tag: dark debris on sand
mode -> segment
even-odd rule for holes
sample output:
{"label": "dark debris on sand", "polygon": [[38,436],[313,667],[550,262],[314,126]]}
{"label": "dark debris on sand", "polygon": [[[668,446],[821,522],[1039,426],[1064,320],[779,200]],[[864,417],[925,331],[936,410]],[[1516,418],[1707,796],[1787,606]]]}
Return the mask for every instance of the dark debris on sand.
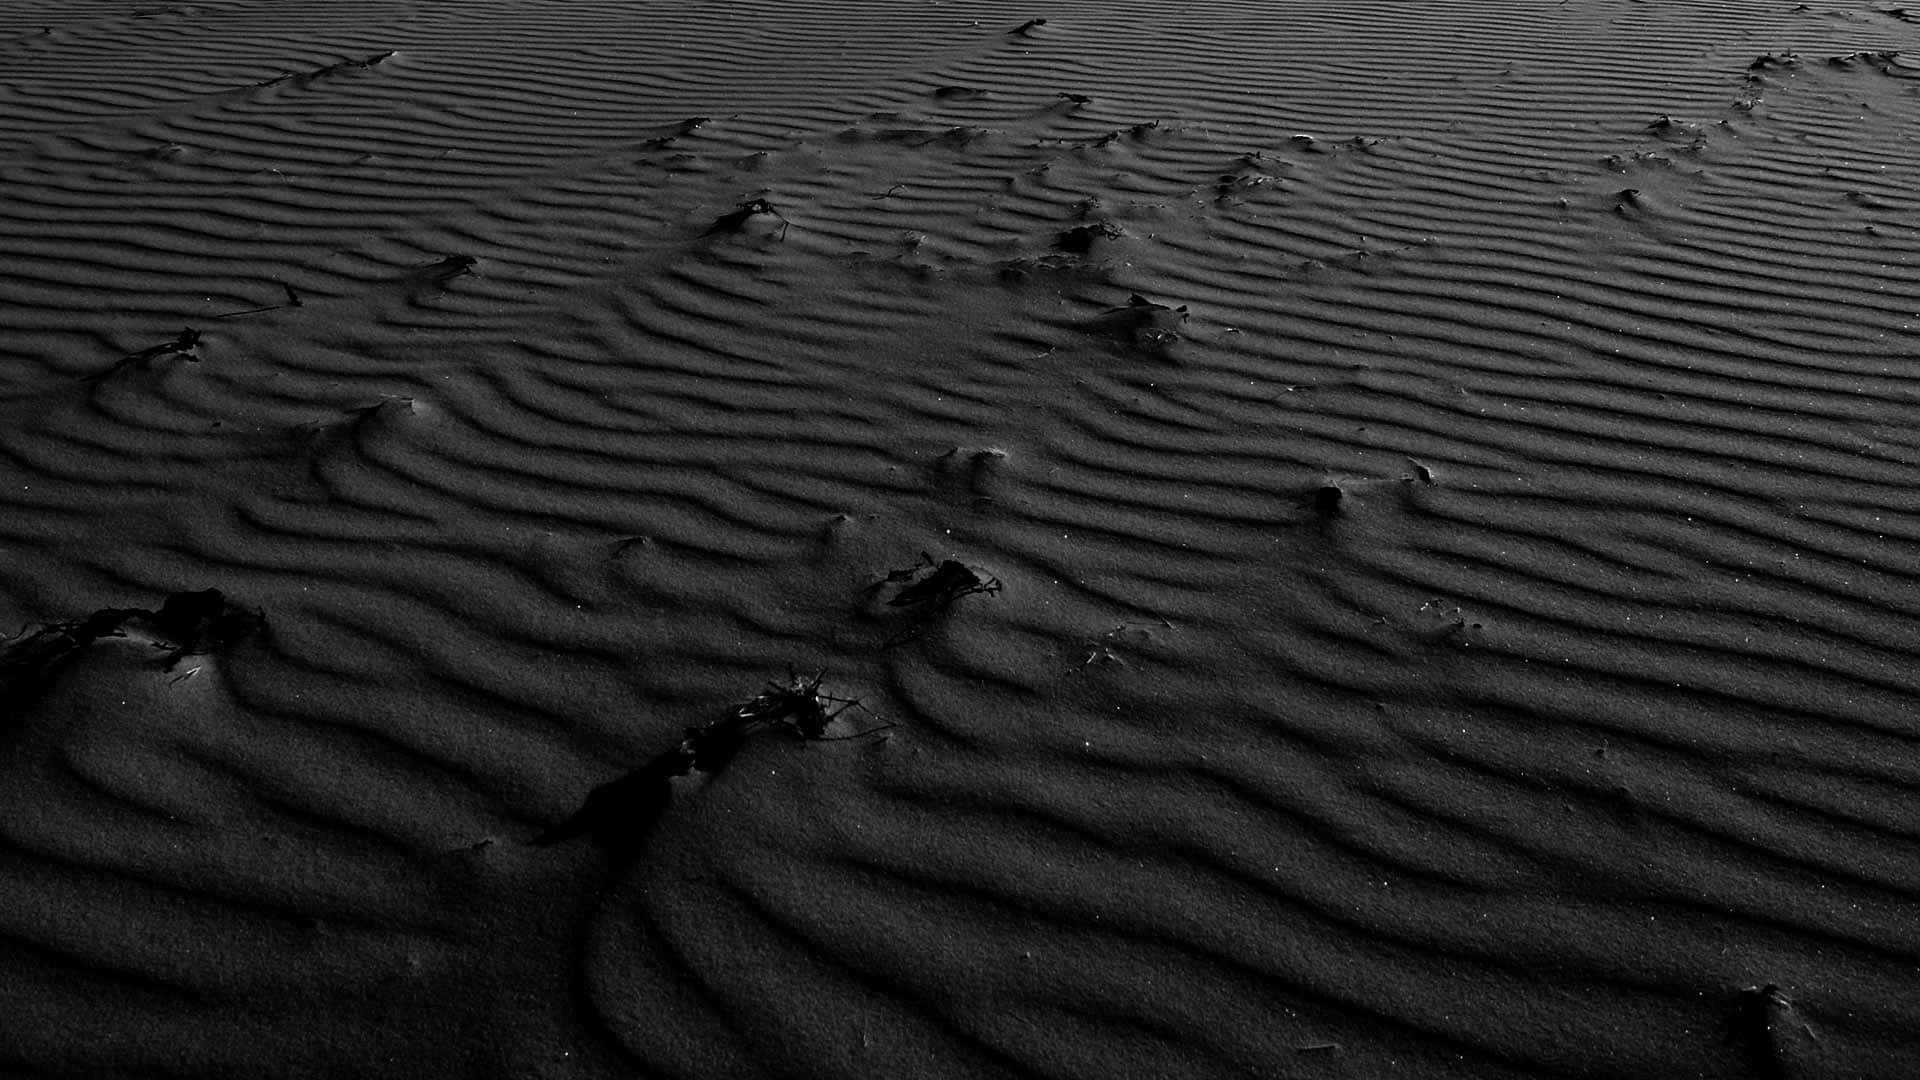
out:
{"label": "dark debris on sand", "polygon": [[199,358],[195,354],[202,334],[197,329],[189,327],[184,329],[174,339],[125,355],[108,368],[83,377],[86,382],[100,381],[128,368],[144,371],[151,370],[156,362],[165,359],[183,358],[190,362],[197,362]]}
{"label": "dark debris on sand", "polygon": [[265,625],[262,614],[231,604],[219,589],[171,593],[158,609],[102,609],[80,620],[44,624],[0,646],[0,712],[17,717],[26,703],[49,683],[62,666],[97,640],[140,632],[153,638],[153,647],[164,652],[160,666],[169,670],[184,657],[224,652]]}
{"label": "dark debris on sand", "polygon": [[1093,319],[1089,328],[1095,332],[1150,353],[1161,353],[1181,338],[1184,326],[1189,316],[1189,310],[1185,304],[1176,307],[1153,302],[1138,294],[1132,294],[1124,305],[1105,310]]}
{"label": "dark debris on sand", "polygon": [[1120,238],[1123,234],[1120,229],[1108,222],[1099,221],[1089,224],[1073,226],[1063,231],[1055,238],[1054,245],[1056,250],[1070,254],[1088,255],[1093,249],[1097,241]]}
{"label": "dark debris on sand", "polygon": [[[696,772],[716,778],[735,760],[750,740],[766,732],[782,732],[802,742],[865,737],[893,726],[887,724],[845,736],[828,736],[828,728],[839,715],[861,704],[857,701],[823,693],[824,670],[807,677],[790,672],[786,683],[769,683],[760,693],[705,725],[686,728],[681,741],[617,778],[590,790],[577,812],[532,839],[536,846],[551,846],[583,835],[621,858],[635,856],[672,801],[673,781]],[[892,590],[883,607],[904,611],[906,624],[881,646],[887,648],[918,637],[937,618],[965,596],[998,593],[1000,581],[955,559],[937,560],[924,551],[918,564],[891,571],[864,591],[869,598]]]}
{"label": "dark debris on sand", "polygon": [[696,771],[714,777],[724,771],[751,738],[763,732],[780,731],[804,741],[825,741],[827,728],[837,716],[860,703],[821,693],[824,671],[806,678],[792,673],[785,684],[771,683],[759,694],[706,725],[686,728],[684,740],[620,777],[590,791],[578,812],[534,838],[534,844],[547,847],[585,834],[603,848],[625,857],[636,853],[671,802],[672,781]]}
{"label": "dark debris on sand", "polygon": [[892,570],[867,588],[866,593],[872,597],[892,587],[893,595],[885,601],[884,607],[906,609],[907,622],[881,645],[884,650],[918,639],[942,615],[963,597],[980,594],[995,595],[1003,588],[997,579],[953,559],[935,561],[929,553],[922,552],[920,562],[908,567]]}

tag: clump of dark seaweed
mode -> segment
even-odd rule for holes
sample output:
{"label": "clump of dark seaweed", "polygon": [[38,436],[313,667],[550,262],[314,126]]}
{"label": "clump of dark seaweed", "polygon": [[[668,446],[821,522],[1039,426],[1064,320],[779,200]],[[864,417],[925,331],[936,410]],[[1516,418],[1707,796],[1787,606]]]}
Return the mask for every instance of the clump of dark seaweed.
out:
{"label": "clump of dark seaweed", "polygon": [[889,571],[881,580],[867,587],[868,596],[873,596],[893,587],[893,595],[884,602],[886,607],[908,609],[907,624],[885,641],[881,648],[890,648],[917,639],[943,614],[963,597],[979,594],[996,594],[1003,588],[997,579],[953,559],[935,561],[929,553],[922,552],[920,562],[908,567]]}
{"label": "clump of dark seaweed", "polygon": [[[736,758],[749,739],[764,731],[783,731],[803,741],[828,741],[827,729],[836,717],[860,704],[857,700],[833,697],[820,691],[825,671],[806,677],[791,673],[786,684],[769,683],[764,691],[706,725],[685,728],[683,741],[617,779],[593,789],[575,815],[535,837],[534,844],[545,846],[588,834],[598,845],[621,854],[631,854],[639,848],[671,801],[672,780],[696,771],[716,777]],[[893,726],[884,725],[841,738],[859,738]]]}
{"label": "clump of dark seaweed", "polygon": [[1123,235],[1120,229],[1105,220],[1088,224],[1074,226],[1063,231],[1055,239],[1054,246],[1057,250],[1071,254],[1089,254],[1098,240],[1115,239]]}
{"label": "clump of dark seaweed", "polygon": [[728,726],[741,728],[749,732],[762,728],[776,728],[785,730],[805,740],[824,740],[827,726],[844,711],[861,706],[857,699],[844,699],[821,693],[820,689],[825,673],[821,671],[804,678],[791,672],[786,684],[769,683],[759,695],[735,708],[728,716],[707,726]]}
{"label": "clump of dark seaweed", "polygon": [[164,651],[160,666],[171,670],[183,657],[223,652],[260,628],[265,623],[261,614],[230,604],[218,588],[170,594],[158,610],[134,609],[102,609],[82,619],[41,625],[0,646],[0,711],[13,713],[51,680],[60,667],[98,639],[140,633],[151,637],[154,648]]}
{"label": "clump of dark seaweed", "polygon": [[198,330],[188,326],[172,340],[131,353],[119,359],[107,369],[84,377],[84,381],[99,381],[130,367],[143,371],[151,370],[155,362],[164,359],[182,357],[191,362],[197,362],[198,358],[195,354],[201,336]]}

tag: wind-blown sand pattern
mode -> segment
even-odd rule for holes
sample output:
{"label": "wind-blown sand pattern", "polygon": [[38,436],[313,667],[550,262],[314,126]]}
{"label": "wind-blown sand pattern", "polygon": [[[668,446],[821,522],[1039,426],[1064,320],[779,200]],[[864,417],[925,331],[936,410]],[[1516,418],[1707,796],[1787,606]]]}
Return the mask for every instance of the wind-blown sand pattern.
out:
{"label": "wind-blown sand pattern", "polygon": [[[1914,1077],[1920,1069],[1920,193],[1920,14],[1872,2],[1195,4],[421,2],[0,4],[0,615],[14,639],[0,673],[0,1069],[28,1076]],[[679,767],[659,807],[629,801],[630,843],[537,843],[602,786],[813,671],[821,694],[858,702],[811,740],[772,725],[721,769]],[[888,603],[950,559],[981,586],[922,605]]]}

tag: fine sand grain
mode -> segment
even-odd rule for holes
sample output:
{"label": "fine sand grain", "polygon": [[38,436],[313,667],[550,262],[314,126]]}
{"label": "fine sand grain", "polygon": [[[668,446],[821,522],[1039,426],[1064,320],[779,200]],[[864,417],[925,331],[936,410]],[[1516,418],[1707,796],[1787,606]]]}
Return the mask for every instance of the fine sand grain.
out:
{"label": "fine sand grain", "polygon": [[1865,0],[1091,3],[898,0],[208,0],[190,3],[0,1],[0,632],[17,635],[0,655],[0,1073],[56,1077],[1514,1077],[1911,1079],[1920,1069],[1920,14]]}

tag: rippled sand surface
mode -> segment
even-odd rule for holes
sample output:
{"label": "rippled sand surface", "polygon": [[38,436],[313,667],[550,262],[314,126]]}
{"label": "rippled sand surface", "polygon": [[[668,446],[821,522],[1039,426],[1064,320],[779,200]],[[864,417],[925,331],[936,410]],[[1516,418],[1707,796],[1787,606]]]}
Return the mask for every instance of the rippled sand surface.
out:
{"label": "rippled sand surface", "polygon": [[[0,632],[19,632],[0,656],[0,1068],[24,1076],[1912,1078],[1920,1067],[1920,39],[1920,15],[1867,2],[1061,3],[275,2],[0,4]],[[749,723],[779,691],[831,721],[804,739],[793,712]],[[699,738],[735,754],[691,767]]]}

